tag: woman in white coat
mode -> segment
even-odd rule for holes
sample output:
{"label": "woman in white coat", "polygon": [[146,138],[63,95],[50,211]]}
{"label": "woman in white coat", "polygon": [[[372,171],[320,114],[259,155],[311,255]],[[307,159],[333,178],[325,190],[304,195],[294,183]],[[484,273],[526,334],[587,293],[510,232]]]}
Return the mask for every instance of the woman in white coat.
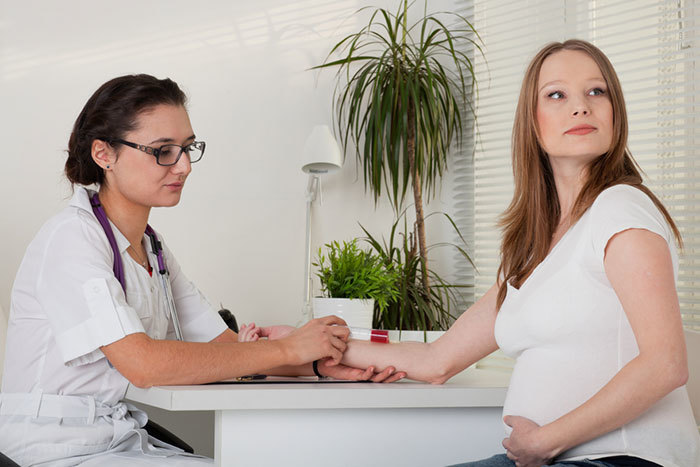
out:
{"label": "woman in white coat", "polygon": [[627,147],[627,117],[621,87],[612,65],[598,48],[582,40],[548,44],[537,54],[526,71],[515,116],[513,142],[514,199],[504,215],[499,280],[436,343],[384,345],[351,341],[342,361],[352,365],[393,365],[406,372],[409,378],[440,383],[498,348],[516,359],[503,413],[507,437],[503,442],[505,452],[487,460],[468,463],[464,467],[616,466],[695,467],[700,466],[700,442],[684,385],[688,374],[685,344],[675,283],[678,267],[675,241],[681,239],[676,226],[661,202],[642,183],[640,172]]}
{"label": "woman in white coat", "polygon": [[[161,237],[147,225],[151,207],[177,205],[193,164],[202,158],[206,144],[196,139],[185,107],[186,97],[175,82],[146,75],[129,75],[108,81],[93,94],[76,120],[70,139],[65,173],[74,186],[74,195],[68,207],[47,222],[30,244],[18,272],[12,292],[4,377],[0,405],[0,450],[21,465],[71,466],[208,465],[212,460],[188,455],[147,435],[143,429],[147,415],[122,401],[129,383],[140,386],[205,383],[254,373],[313,374],[311,362],[322,360],[317,370],[327,375],[351,379],[386,380],[393,370],[375,375],[372,368],[363,371],[338,365],[349,333],[340,319],[332,317],[312,321],[282,337],[241,343],[192,283],[187,279]],[[179,326],[171,318],[169,304],[174,304]],[[170,273],[164,283],[160,272],[166,269]],[[179,328],[183,341],[172,340]],[[97,192],[85,187],[96,184]]]}

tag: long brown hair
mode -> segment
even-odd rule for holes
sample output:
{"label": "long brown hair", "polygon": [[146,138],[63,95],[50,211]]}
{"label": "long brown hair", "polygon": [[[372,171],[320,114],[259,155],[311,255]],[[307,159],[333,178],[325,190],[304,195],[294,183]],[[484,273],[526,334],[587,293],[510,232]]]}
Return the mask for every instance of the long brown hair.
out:
{"label": "long brown hair", "polygon": [[578,220],[604,189],[617,184],[626,184],[636,187],[648,195],[663,214],[674,233],[678,243],[682,246],[681,235],[670,215],[659,199],[642,183],[641,170],[627,148],[628,126],[626,109],[619,79],[607,57],[595,46],[585,41],[573,39],[562,43],[554,42],[547,45],[537,53],[527,68],[523,81],[515,116],[512,138],[512,163],[515,182],[514,195],[510,205],[502,215],[499,224],[503,229],[503,238],[501,248],[501,263],[498,270],[498,277],[504,280],[500,283],[497,303],[499,308],[506,296],[506,281],[518,288],[546,256],[551,246],[552,237],[560,220],[561,212],[553,172],[548,157],[539,141],[536,115],[538,82],[541,67],[547,57],[561,50],[576,50],[588,54],[598,66],[606,83],[613,111],[613,133],[611,146],[607,152],[593,160],[587,168],[587,178],[572,208],[571,219],[572,224]]}

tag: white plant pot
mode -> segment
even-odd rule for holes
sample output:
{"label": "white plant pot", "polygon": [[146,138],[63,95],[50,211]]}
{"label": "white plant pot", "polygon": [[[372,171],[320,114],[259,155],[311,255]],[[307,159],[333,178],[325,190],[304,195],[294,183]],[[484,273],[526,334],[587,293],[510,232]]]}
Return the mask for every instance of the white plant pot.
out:
{"label": "white plant pot", "polygon": [[408,330],[389,330],[389,338],[390,342],[425,342],[429,343],[435,341],[444,334],[445,331],[428,331],[425,334],[424,331]]}
{"label": "white plant pot", "polygon": [[317,297],[313,299],[313,318],[319,318],[334,315],[343,319],[347,322],[348,326],[368,329],[372,327],[374,303],[374,299],[325,298]]}

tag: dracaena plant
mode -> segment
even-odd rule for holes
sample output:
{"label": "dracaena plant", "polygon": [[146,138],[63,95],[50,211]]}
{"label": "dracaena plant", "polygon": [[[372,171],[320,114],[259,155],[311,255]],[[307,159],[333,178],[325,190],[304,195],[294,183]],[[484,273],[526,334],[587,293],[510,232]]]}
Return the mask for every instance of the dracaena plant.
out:
{"label": "dracaena plant", "polygon": [[[416,224],[409,229],[405,209],[392,224],[388,239],[380,239],[370,234],[365,228],[361,226],[366,235],[365,240],[372,248],[373,252],[381,258],[388,270],[393,270],[398,276],[397,285],[398,295],[383,309],[375,307],[373,319],[373,327],[381,329],[420,330],[446,330],[455,318],[458,311],[456,307],[461,298],[460,289],[472,287],[468,285],[451,284],[432,269],[427,270],[433,286],[427,290],[424,286],[423,271],[417,249],[415,232]],[[461,240],[461,245],[447,242],[432,245],[427,248],[453,248],[464,260],[474,264],[465,249],[466,244],[455,223],[448,214],[435,212],[426,216],[441,215],[447,219]],[[403,231],[396,230],[403,223]]]}
{"label": "dracaena plant", "polygon": [[337,68],[337,85],[335,93],[334,118],[344,149],[354,145],[359,165],[363,170],[365,187],[371,191],[376,202],[385,190],[398,215],[408,188],[412,187],[416,218],[416,231],[418,246],[417,265],[421,270],[420,278],[426,291],[430,293],[430,279],[434,277],[428,267],[428,250],[424,226],[423,197],[429,200],[447,167],[448,150],[455,141],[459,142],[466,114],[474,114],[473,99],[476,82],[472,60],[465,50],[469,47],[481,54],[480,39],[472,24],[464,17],[455,13],[424,13],[416,22],[408,23],[408,10],[414,3],[403,0],[395,14],[381,8],[374,8],[368,23],[357,32],[345,37],[333,47],[324,63],[314,68]]}

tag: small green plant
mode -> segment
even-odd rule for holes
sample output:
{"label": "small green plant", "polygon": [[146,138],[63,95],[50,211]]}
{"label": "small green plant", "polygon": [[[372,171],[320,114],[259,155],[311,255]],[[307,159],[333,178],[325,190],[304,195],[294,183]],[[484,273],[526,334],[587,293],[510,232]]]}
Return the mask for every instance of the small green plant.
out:
{"label": "small green plant", "polygon": [[397,280],[399,275],[392,268],[387,266],[381,257],[370,252],[359,248],[355,239],[351,241],[340,243],[336,241],[326,244],[326,255],[319,248],[318,261],[314,264],[319,270],[317,275],[320,279],[324,294],[332,298],[375,299],[375,309],[384,310],[390,302],[396,300],[398,296]]}
{"label": "small green plant", "polygon": [[[427,270],[432,287],[425,288],[420,256],[416,243],[416,225],[409,231],[404,209],[392,226],[388,243],[384,240],[380,242],[361,226],[367,236],[364,240],[369,243],[374,251],[382,260],[387,268],[397,272],[398,295],[389,302],[387,307],[380,309],[375,307],[372,327],[382,329],[417,330],[429,331],[434,330],[447,330],[456,316],[454,312],[460,295],[459,289],[471,287],[466,285],[450,284],[432,269]],[[473,263],[466,250],[458,245],[450,243],[439,243],[428,247],[428,249],[447,246],[455,248],[466,261]],[[435,214],[443,214],[464,242],[457,226],[448,214],[435,212],[428,215],[426,219]],[[403,219],[403,232],[397,233],[397,228]]]}

